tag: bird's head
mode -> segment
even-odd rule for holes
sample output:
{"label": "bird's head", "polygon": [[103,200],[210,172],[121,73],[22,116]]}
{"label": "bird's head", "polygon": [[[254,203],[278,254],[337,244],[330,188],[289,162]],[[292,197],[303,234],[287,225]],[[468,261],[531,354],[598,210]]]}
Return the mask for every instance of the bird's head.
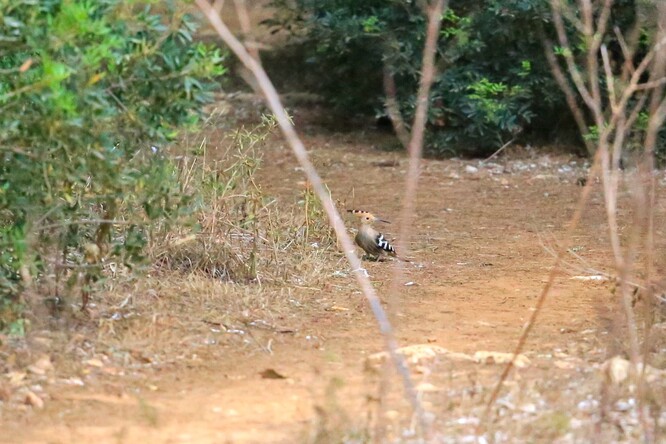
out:
{"label": "bird's head", "polygon": [[353,214],[359,218],[363,224],[370,224],[374,222],[380,222],[388,224],[391,222],[377,217],[371,213],[363,210],[348,210],[349,213]]}

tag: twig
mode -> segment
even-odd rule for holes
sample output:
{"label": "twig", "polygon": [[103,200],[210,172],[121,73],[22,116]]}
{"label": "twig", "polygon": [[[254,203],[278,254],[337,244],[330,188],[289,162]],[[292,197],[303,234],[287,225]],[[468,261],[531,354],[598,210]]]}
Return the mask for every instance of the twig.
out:
{"label": "twig", "polygon": [[234,3],[239,21],[244,40],[244,44],[248,51],[257,61],[261,62],[256,42],[253,37],[250,18],[247,9],[245,0],[234,0]]}
{"label": "twig", "polygon": [[403,120],[398,103],[397,96],[397,90],[394,77],[389,65],[385,63],[383,71],[383,83],[386,96],[385,107],[391,121],[397,137],[405,149],[408,150],[410,141],[410,135]]}
{"label": "twig", "polygon": [[[423,146],[425,128],[429,103],[430,90],[435,76],[435,58],[442,16],[447,0],[436,0],[435,4],[427,8],[428,22],[426,33],[426,38],[423,53],[421,75],[419,87],[417,94],[417,104],[408,147],[409,159],[408,171],[405,180],[405,190],[402,201],[402,207],[400,215],[400,226],[398,240],[396,246],[399,253],[405,258],[408,254],[409,236],[413,222]],[[389,304],[397,298],[404,273],[404,261],[396,261],[393,270],[391,284],[388,291]],[[427,437],[428,432],[423,421],[420,421]]]}
{"label": "twig", "polygon": [[571,49],[562,18],[562,10],[568,9],[561,0],[552,0],[551,5],[553,12],[553,23],[557,32],[558,38],[563,49],[562,53],[572,80],[586,104],[592,109],[595,105],[592,97],[584,82],[581,74],[573,58],[573,53]]}
{"label": "twig", "polygon": [[44,225],[37,225],[33,228],[36,230],[44,230],[54,228],[60,228],[73,225],[101,224],[122,225],[127,225],[138,224],[141,222],[112,219],[79,219],[81,220],[62,221],[55,223]]}
{"label": "twig", "polygon": [[[558,251],[554,264],[549,274],[548,279],[537,301],[533,312],[524,328],[517,345],[514,351],[512,360],[506,366],[493,390],[489,399],[482,417],[477,428],[477,435],[480,435],[489,418],[492,407],[495,402],[504,383],[514,366],[516,358],[522,351],[533,328],[554,283],[555,279],[559,273],[564,254],[568,250],[564,247],[560,247]],[[588,173],[588,178],[580,196],[575,212],[570,221],[564,239],[571,239],[574,231],[579,223],[588,200],[592,189],[593,180],[600,166],[600,155],[599,151],[595,156],[593,164]]]}
{"label": "twig", "polygon": [[221,13],[224,6],[225,0],[215,0],[213,4],[213,9],[218,15]]}
{"label": "twig", "polygon": [[[428,24],[425,44],[423,53],[422,72],[417,98],[417,103],[408,150],[410,156],[400,217],[400,227],[397,245],[398,250],[403,256],[407,256],[408,241],[415,210],[416,194],[418,186],[425,128],[426,123],[430,89],[435,76],[435,60],[436,48],[441,22],[441,17],[447,0],[437,0],[428,13]],[[402,261],[397,261],[394,270],[394,275],[390,295],[397,294],[397,290],[399,278],[402,273],[403,265]]]}
{"label": "twig", "polygon": [[[601,44],[610,14],[612,0],[605,0],[596,12],[590,0],[579,0],[587,46],[586,70],[588,84],[585,83],[574,61],[562,20],[562,11],[569,7],[561,0],[552,0],[553,19],[571,78],[592,113],[599,132],[596,157],[601,163],[601,171],[610,241],[615,262],[615,267],[620,280],[621,304],[627,321],[629,340],[629,350],[632,364],[636,369],[639,359],[639,346],[638,329],[629,294],[628,279],[637,251],[637,246],[640,233],[640,224],[634,224],[630,233],[625,255],[622,248],[617,219],[618,191],[620,176],[618,169],[624,141],[645,104],[648,93],[642,93],[627,117],[629,102],[640,91],[651,90],[650,116],[644,144],[645,149],[643,167],[650,180],[649,191],[635,193],[635,215],[647,206],[645,213],[646,224],[645,247],[649,282],[653,265],[654,178],[652,173],[656,135],[666,116],[666,100],[663,96],[666,59],[662,48],[666,42],[666,35],[663,30],[666,20],[666,6],[659,4],[659,31],[652,47],[634,70],[632,59],[637,45],[638,20],[635,25],[631,47],[627,45],[619,30],[614,28],[625,58],[620,81],[616,83],[611,68],[607,49]],[[642,425],[646,442],[653,440],[645,411],[647,402],[642,390],[642,377],[639,386],[639,420]],[[609,117],[599,90],[599,78],[601,74],[598,64],[599,49],[602,57],[610,109]],[[639,83],[641,77],[649,68],[650,80],[645,83]],[[595,30],[594,15],[599,17]],[[608,150],[612,144],[612,155]]]}
{"label": "twig", "polygon": [[495,157],[516,140],[517,136],[507,142],[490,156],[481,162],[483,163],[487,162]]}
{"label": "twig", "polygon": [[574,91],[565,77],[552,50],[553,44],[549,39],[543,39],[544,51],[552,73],[558,85],[565,95],[565,99],[577,125],[585,144],[589,155],[594,155],[594,145],[584,137],[589,131],[583,112],[578,104]]}
{"label": "twig", "polygon": [[206,0],[195,0],[196,4],[202,11],[218,34],[244,65],[251,71],[257,82],[286,139],[322,204],[332,226],[341,244],[345,255],[356,277],[358,283],[376,319],[394,365],[401,376],[406,394],[423,427],[425,423],[421,406],[416,394],[412,380],[403,358],[397,352],[398,346],[391,325],[383,308],[367,275],[361,272],[362,266],[343,222],[329,194],[326,190],[318,173],[309,158],[305,147],[295,131],[274,87],[266,73],[257,60],[253,58],[239,40],[235,37]]}

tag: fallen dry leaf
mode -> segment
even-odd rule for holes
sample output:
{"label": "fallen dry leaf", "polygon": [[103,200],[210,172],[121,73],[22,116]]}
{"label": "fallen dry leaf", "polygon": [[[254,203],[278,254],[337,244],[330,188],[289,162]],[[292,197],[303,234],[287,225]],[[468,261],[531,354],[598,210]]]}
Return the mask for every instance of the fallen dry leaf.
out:
{"label": "fallen dry leaf", "polygon": [[269,368],[259,373],[263,379],[286,379],[286,377],[274,370]]}

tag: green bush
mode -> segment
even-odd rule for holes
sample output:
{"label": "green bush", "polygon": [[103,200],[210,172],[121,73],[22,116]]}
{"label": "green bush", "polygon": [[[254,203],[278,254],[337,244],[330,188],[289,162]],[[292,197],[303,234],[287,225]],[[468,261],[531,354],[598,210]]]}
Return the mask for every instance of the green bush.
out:
{"label": "green bush", "polygon": [[[554,80],[544,52],[544,39],[557,42],[551,18],[550,2],[546,0],[451,0],[441,19],[441,29],[437,49],[437,74],[431,91],[426,150],[435,155],[486,155],[517,135],[522,143],[572,142],[580,152],[584,151],[583,142],[560,88]],[[302,64],[305,78],[298,76],[299,88],[305,87],[323,96],[345,116],[352,118],[362,115],[384,116],[383,71],[387,70],[394,76],[399,105],[407,124],[412,120],[425,40],[426,18],[423,8],[430,1],[340,0],[272,0],[278,15],[264,23],[276,30],[288,30],[292,44],[286,52],[290,71],[297,62]],[[613,29],[617,28],[626,35],[637,24],[641,37],[637,55],[644,55],[654,37],[654,4],[629,0],[617,0],[613,3],[610,20],[604,40],[618,66],[622,65],[622,50]],[[567,21],[572,48],[583,70],[585,54],[585,37]],[[661,144],[657,154],[661,157],[666,150]],[[605,76],[600,72],[599,84],[604,85]]]}
{"label": "green bush", "polygon": [[19,325],[13,316],[20,307],[23,287],[57,278],[46,290],[52,295],[62,291],[60,277],[69,279],[70,285],[83,274],[84,295],[99,274],[99,259],[106,257],[131,266],[141,255],[148,238],[149,221],[169,219],[187,210],[188,195],[181,193],[176,166],[155,148],[177,137],[180,131],[196,125],[201,106],[212,99],[212,92],[217,86],[216,78],[224,73],[222,52],[218,49],[192,41],[196,26],[194,19],[170,2],[156,13],[147,2],[112,0],[0,0],[0,108],[3,114],[0,131],[0,329]]}
{"label": "green bush", "polygon": [[[570,124],[567,108],[559,89],[552,79],[543,51],[542,36],[549,27],[549,4],[544,0],[477,1],[452,1],[444,14],[438,48],[438,74],[432,89],[429,119],[430,137],[428,147],[433,154],[453,153],[484,154],[521,132],[524,137],[543,136],[544,130],[554,132],[559,129],[552,123],[565,117],[564,124]],[[282,14],[268,25],[289,28],[293,31],[294,41],[305,53],[304,60],[311,75],[310,85],[346,113],[383,113],[382,69],[386,68],[394,75],[401,109],[407,121],[412,119],[425,37],[426,18],[421,7],[423,2],[331,0],[316,1],[306,0],[289,1],[279,0],[272,3]]]}

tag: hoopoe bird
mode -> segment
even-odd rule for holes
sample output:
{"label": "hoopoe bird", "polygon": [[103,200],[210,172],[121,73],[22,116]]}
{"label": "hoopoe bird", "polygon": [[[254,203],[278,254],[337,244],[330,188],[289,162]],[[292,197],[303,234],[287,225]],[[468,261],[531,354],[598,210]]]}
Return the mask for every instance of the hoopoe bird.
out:
{"label": "hoopoe bird", "polygon": [[355,237],[356,244],[363,249],[368,257],[374,257],[377,261],[383,253],[399,259],[404,260],[397,256],[394,248],[384,236],[371,225],[375,222],[391,223],[375,216],[369,212],[361,210],[348,210],[348,212],[353,214],[360,218],[361,224]]}

